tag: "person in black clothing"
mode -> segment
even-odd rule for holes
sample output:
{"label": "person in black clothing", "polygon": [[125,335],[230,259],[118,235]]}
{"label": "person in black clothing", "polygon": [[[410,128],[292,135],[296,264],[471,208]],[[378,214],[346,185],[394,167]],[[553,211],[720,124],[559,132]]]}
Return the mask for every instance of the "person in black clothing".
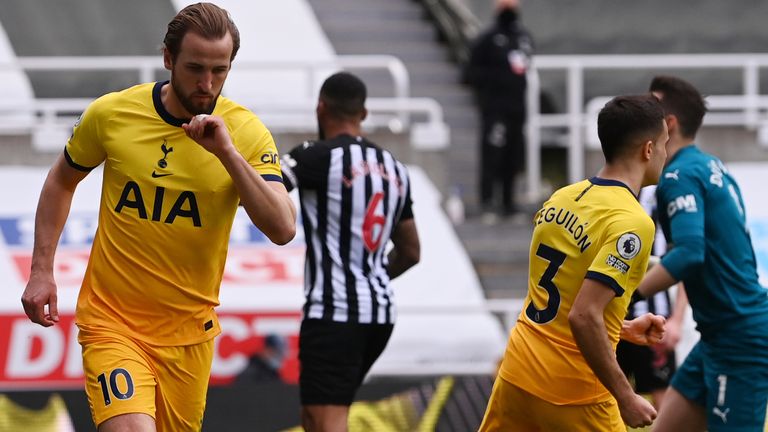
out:
{"label": "person in black clothing", "polygon": [[[390,281],[416,264],[420,258],[420,244],[412,210],[410,179],[406,167],[389,153],[361,136],[361,124],[367,113],[365,108],[366,88],[363,82],[352,74],[341,72],[331,76],[322,85],[316,110],[321,140],[304,142],[286,154],[281,163],[287,190],[298,189],[306,244],[305,287],[306,298],[299,338],[301,424],[307,432],[346,432],[349,407],[367,372],[385,348],[394,326],[395,312]],[[394,247],[387,252],[390,239]]]}
{"label": "person in black clothing", "polygon": [[269,334],[264,339],[264,346],[260,351],[250,356],[247,366],[237,375],[234,381],[233,385],[247,385],[262,382],[268,382],[280,380],[280,370],[284,362],[287,350],[287,342],[284,337],[274,334]]}
{"label": "person in black clothing", "polygon": [[519,22],[519,0],[498,0],[496,22],[490,29],[480,35],[473,44],[469,60],[464,72],[464,79],[475,91],[480,110],[481,122],[481,138],[480,196],[484,217],[494,218],[494,193],[500,182],[503,215],[511,215],[517,212],[515,200],[515,177],[525,166],[525,148],[523,130],[526,117],[526,74],[533,50],[533,42],[529,33]]}

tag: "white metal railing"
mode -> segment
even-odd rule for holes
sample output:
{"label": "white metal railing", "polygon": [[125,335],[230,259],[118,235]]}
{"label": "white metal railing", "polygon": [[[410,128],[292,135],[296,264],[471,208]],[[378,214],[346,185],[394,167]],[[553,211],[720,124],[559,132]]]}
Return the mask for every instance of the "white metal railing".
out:
{"label": "white metal railing", "polygon": [[503,328],[507,331],[513,327],[523,308],[524,302],[524,298],[510,298],[506,299],[485,299],[487,310],[499,316],[500,317]]}
{"label": "white metal railing", "polygon": [[[705,117],[704,124],[711,126],[731,126],[742,125],[749,129],[754,129],[761,126],[761,122],[765,120],[765,116],[760,114],[768,110],[768,95],[758,97],[754,99],[741,95],[713,95],[706,97],[708,112]],[[600,149],[600,143],[597,134],[597,119],[599,112],[612,97],[594,97],[586,104],[584,125],[585,131],[585,147],[591,149]],[[758,143],[763,144],[758,138]]]}
{"label": "white metal railing", "polygon": [[[366,104],[369,114],[363,126],[367,128],[387,127],[392,132],[398,133],[408,130],[411,144],[416,150],[438,150],[446,148],[450,140],[450,130],[444,119],[442,107],[437,101],[431,98],[397,97],[373,97],[367,99]],[[275,100],[262,104],[257,108],[252,108],[272,131],[306,131],[309,124],[315,127],[315,109],[316,99],[280,101]],[[415,122],[410,120],[410,114],[415,114],[424,117],[424,121]]]}
{"label": "white metal railing", "polygon": [[[442,149],[448,146],[449,140],[448,128],[443,119],[442,107],[432,99],[410,97],[410,79],[406,67],[397,57],[385,55],[336,56],[333,62],[315,63],[300,61],[263,62],[236,62],[233,73],[264,73],[277,72],[301,76],[298,96],[289,101],[282,98],[265,98],[257,100],[242,100],[225,85],[225,92],[255,112],[274,130],[315,130],[314,107],[320,82],[328,73],[339,69],[352,70],[382,70],[387,72],[392,81],[391,97],[368,99],[369,118],[364,124],[367,128],[387,127],[394,132],[410,131],[414,147],[420,149]],[[46,149],[47,143],[68,135],[75,117],[91,102],[89,98],[40,98],[28,100],[0,100],[0,134],[19,133],[31,133],[36,147]],[[150,82],[156,80],[156,73],[165,69],[160,56],[103,56],[95,57],[73,56],[69,57],[17,57],[15,63],[0,64],[0,70],[46,71],[119,70],[137,72],[137,82]],[[411,124],[411,115],[426,117],[423,121]],[[61,142],[52,142],[56,149],[61,147]]]}
{"label": "white metal railing", "polygon": [[[407,69],[400,59],[394,56],[386,55],[349,55],[336,57],[334,62],[307,62],[303,61],[257,62],[236,62],[234,68],[239,71],[256,70],[284,70],[301,71],[306,75],[308,83],[317,82],[321,79],[318,74],[330,69],[338,68],[359,70],[368,69],[384,69],[389,73],[393,81],[393,97],[406,98],[410,96],[410,79]],[[165,70],[161,57],[155,56],[46,56],[42,57],[28,56],[26,57],[17,57],[15,64],[0,64],[0,68],[19,68],[29,71],[74,70],[136,70],[139,74],[139,82],[149,82],[154,80],[156,71]],[[310,92],[314,89],[307,86],[310,98],[316,96]]]}
{"label": "white metal railing", "polygon": [[[542,129],[555,127],[567,129],[568,167],[568,181],[574,182],[584,178],[585,131],[592,127],[593,118],[590,113],[600,101],[596,101],[590,106],[585,105],[584,84],[585,72],[599,70],[645,70],[669,72],[675,70],[706,69],[713,70],[724,69],[741,70],[742,93],[735,95],[720,95],[707,97],[711,111],[704,119],[706,125],[742,125],[751,129],[764,129],[768,127],[766,95],[761,95],[759,87],[761,68],[768,68],[768,54],[747,54],[670,54],[648,55],[543,55],[535,56],[528,77],[527,105],[529,114],[526,128],[527,138],[527,175],[526,179],[528,200],[535,201],[541,199],[541,163],[540,154]],[[540,86],[539,71],[563,71],[566,75],[566,114],[541,114],[539,100]]]}

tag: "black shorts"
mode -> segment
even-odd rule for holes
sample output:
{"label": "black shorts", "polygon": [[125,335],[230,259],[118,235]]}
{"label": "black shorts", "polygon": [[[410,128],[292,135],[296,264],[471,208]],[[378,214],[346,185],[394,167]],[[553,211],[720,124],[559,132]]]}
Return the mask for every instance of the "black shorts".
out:
{"label": "black shorts", "polygon": [[661,349],[654,349],[648,346],[641,346],[620,340],[617,349],[617,361],[627,377],[634,378],[636,393],[648,393],[657,390],[665,389],[669,384],[676,369],[675,353]]}
{"label": "black shorts", "polygon": [[300,396],[302,405],[351,405],[356,392],[370,368],[385,348],[393,329],[392,324],[368,324],[346,323],[313,319],[302,320],[299,342],[300,377]]}

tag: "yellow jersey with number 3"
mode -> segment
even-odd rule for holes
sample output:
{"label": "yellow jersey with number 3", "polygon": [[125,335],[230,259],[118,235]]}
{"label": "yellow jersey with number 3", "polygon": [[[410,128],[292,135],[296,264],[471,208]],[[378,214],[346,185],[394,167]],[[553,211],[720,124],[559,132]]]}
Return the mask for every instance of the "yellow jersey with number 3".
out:
{"label": "yellow jersey with number 3", "polygon": [[576,296],[585,278],[596,280],[615,292],[616,296],[605,309],[604,318],[608,336],[615,349],[630,299],[645,273],[654,235],[654,224],[630,189],[619,181],[593,178],[559,189],[542,206],[535,218],[530,254],[528,293],[521,313],[511,335],[499,373],[503,379],[542,399],[558,405],[572,404],[577,405],[603,402],[611,397],[584,359],[571,333],[568,316]]}
{"label": "yellow jersey with number 3", "polygon": [[[64,153],[71,167],[85,171],[104,163],[103,180],[98,226],[77,304],[76,321],[80,327],[108,327],[154,345],[173,346],[196,344],[211,339],[221,331],[214,312],[227,253],[229,234],[239,201],[239,195],[229,174],[217,158],[187,136],[180,126],[188,120],[174,118],[164,107],[161,100],[162,83],[147,83],[101,97],[90,105],[76,125]],[[219,97],[212,114],[222,117],[237,149],[266,181],[282,181],[278,153],[271,134],[252,112],[224,97]]]}

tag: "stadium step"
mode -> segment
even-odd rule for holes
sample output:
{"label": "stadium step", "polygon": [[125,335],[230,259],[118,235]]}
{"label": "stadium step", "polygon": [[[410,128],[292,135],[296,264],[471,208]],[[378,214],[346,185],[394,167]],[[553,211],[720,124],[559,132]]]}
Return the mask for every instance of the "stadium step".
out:
{"label": "stadium step", "polygon": [[479,276],[487,298],[524,298],[527,288],[528,247],[533,226],[527,216],[511,218],[501,218],[493,224],[482,221],[482,217],[474,216],[469,218],[464,224],[457,226],[456,230],[473,262],[475,269]]}
{"label": "stadium step", "polygon": [[[409,72],[412,97],[431,97],[442,105],[445,120],[451,128],[451,147],[448,152],[449,165],[456,165],[453,161],[456,157],[465,159],[462,149],[455,156],[453,148],[466,146],[467,137],[475,137],[477,133],[477,115],[471,91],[460,83],[461,73],[459,65],[451,61],[448,49],[440,43],[436,29],[420,3],[407,0],[361,0],[354,2],[343,0],[309,0],[310,6],[314,9],[319,22],[338,54],[387,54],[396,56],[403,61]],[[372,96],[381,95],[391,92],[391,81],[388,77],[366,72],[358,72],[370,87]],[[451,181],[459,184],[471,194],[475,194],[474,180],[470,178],[457,178],[456,173],[451,173]],[[445,177],[441,172],[445,167],[428,167],[424,169],[434,180]],[[438,188],[444,193],[448,185],[438,184]],[[473,177],[475,173],[466,173]]]}
{"label": "stadium step", "polygon": [[[421,61],[425,60],[436,61],[447,61],[449,57],[447,50],[431,41],[407,41],[407,43],[382,43],[374,44],[364,39],[357,39],[355,40],[341,40],[332,42],[338,54],[385,54],[394,55],[398,57],[407,64],[412,61]],[[455,66],[446,64],[446,66],[455,67]]]}
{"label": "stadium step", "polygon": [[[447,48],[440,44],[434,25],[427,20],[421,5],[409,0],[362,0],[354,2],[343,0],[308,0],[338,54],[388,54],[396,56],[404,62],[409,72],[412,96],[433,98],[442,106],[445,120],[451,129],[451,147],[439,164],[433,166],[430,158],[405,150],[397,155],[410,154],[414,157],[406,162],[420,164],[443,193],[455,187],[460,189],[469,216],[465,223],[457,227],[457,231],[473,262],[487,296],[495,298],[520,297],[524,295],[527,281],[527,247],[530,236],[530,223],[521,225],[518,220],[502,220],[493,225],[485,225],[479,217],[477,190],[479,121],[473,95],[470,89],[461,83],[461,67],[451,61]],[[391,90],[391,78],[382,74],[359,72],[375,96]]]}

